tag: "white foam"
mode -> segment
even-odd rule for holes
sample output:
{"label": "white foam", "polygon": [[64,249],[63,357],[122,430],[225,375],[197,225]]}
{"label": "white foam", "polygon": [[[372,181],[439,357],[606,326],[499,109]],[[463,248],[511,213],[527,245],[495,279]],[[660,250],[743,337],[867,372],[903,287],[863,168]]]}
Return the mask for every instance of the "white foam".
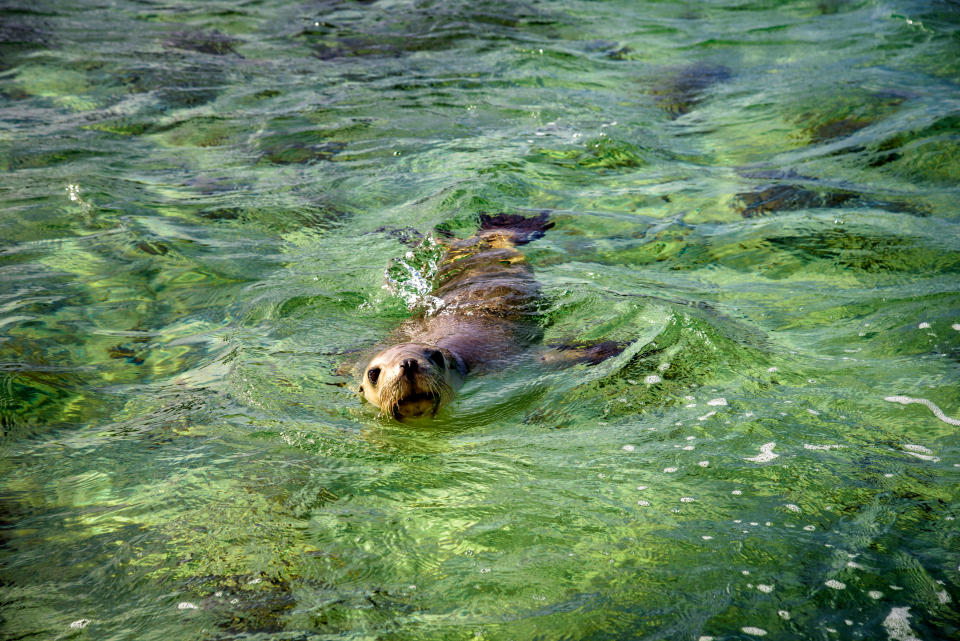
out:
{"label": "white foam", "polygon": [[198,606],[190,602],[180,602],[177,607],[178,611],[179,610],[198,609]]}
{"label": "white foam", "polygon": [[662,381],[661,377],[657,375],[652,374],[644,377],[644,382],[648,385],[652,385],[658,383]]}
{"label": "white foam", "polygon": [[905,444],[903,447],[908,450],[915,452],[919,452],[927,454],[933,454],[933,451],[926,447],[921,445],[913,444]]}
{"label": "white foam", "polygon": [[727,402],[725,398],[721,397],[717,397],[719,398],[711,399],[706,403],[710,406],[726,406]]}
{"label": "white foam", "polygon": [[920,445],[914,444],[904,444],[903,448],[908,451],[904,452],[919,459],[934,462],[939,462],[941,459],[933,454],[932,450]]}
{"label": "white foam", "polygon": [[747,457],[745,460],[757,463],[765,463],[776,459],[779,455],[772,452],[776,444],[775,442],[769,442],[760,446],[760,454],[754,457]]}
{"label": "white foam", "polygon": [[784,610],[778,610],[778,615],[785,620],[789,620],[790,618],[790,614],[788,611]]}
{"label": "white foam", "polygon": [[775,588],[771,585],[763,584],[759,584],[756,586],[759,591],[765,593],[771,593],[774,589]]}
{"label": "white foam", "polygon": [[930,329],[931,325],[927,322],[922,322],[918,324],[918,329]]}
{"label": "white foam", "polygon": [[771,367],[767,369],[767,372],[772,373],[774,373],[778,371],[778,368],[776,367]]}
{"label": "white foam", "polygon": [[738,496],[742,495],[742,490],[736,489],[731,491],[731,494]]}
{"label": "white foam", "polygon": [[960,323],[955,323],[951,325],[952,329],[956,331],[960,331]]}
{"label": "white foam", "polygon": [[682,497],[679,501],[686,503],[690,503],[695,501],[695,499],[691,497]]}
{"label": "white foam", "polygon": [[671,473],[675,472],[679,469],[675,467],[668,467],[663,469],[663,472],[667,473]]}
{"label": "white foam", "polygon": [[846,446],[838,444],[825,444],[821,445],[804,443],[803,445],[804,449],[811,450],[817,450],[828,451],[832,449],[840,449],[846,447]]}
{"label": "white foam", "polygon": [[658,370],[662,372],[668,370],[671,365],[670,363],[666,362],[664,363],[663,363],[658,366]]}
{"label": "white foam", "polygon": [[825,582],[826,586],[837,590],[841,590],[846,588],[846,584],[840,581],[834,579],[830,579]]}
{"label": "white foam", "polygon": [[698,464],[700,467],[704,467],[704,468],[709,466],[709,461],[702,461],[698,462]]}
{"label": "white foam", "polygon": [[716,414],[716,411],[711,411],[706,414],[697,418],[700,422],[706,420]]}
{"label": "white foam", "polygon": [[811,525],[807,525],[803,527],[803,530],[808,531],[815,531],[815,526]]}
{"label": "white foam", "polygon": [[626,444],[628,445],[623,445],[622,448],[623,450],[628,452],[632,452],[635,450],[635,446],[630,444]]}
{"label": "white foam", "polygon": [[650,506],[650,502],[646,500],[641,499],[637,501],[637,505],[645,507]]}
{"label": "white foam", "polygon": [[793,512],[799,513],[801,511],[800,507],[794,504],[785,504],[784,507]]}
{"label": "white foam", "polygon": [[874,600],[878,600],[882,598],[883,596],[883,592],[876,590],[872,590],[868,592],[868,596]]}
{"label": "white foam", "polygon": [[888,396],[883,399],[889,402],[895,402],[906,405],[913,403],[917,403],[922,404],[928,408],[940,420],[948,424],[956,426],[960,426],[960,420],[949,417],[936,405],[927,399],[902,396]]}
{"label": "white foam", "polygon": [[767,631],[761,628],[753,626],[746,626],[741,628],[741,631],[747,634],[755,636],[765,636],[767,633]]}
{"label": "white foam", "polygon": [[72,629],[82,629],[86,627],[92,620],[82,618],[77,620],[70,623],[69,626]]}
{"label": "white foam", "polygon": [[819,416],[820,414],[820,412],[816,410],[808,408],[807,411],[810,414],[815,416]]}
{"label": "white foam", "polygon": [[887,633],[888,637],[891,641],[920,641],[914,634],[909,624],[909,607],[893,607],[882,623],[882,624]]}

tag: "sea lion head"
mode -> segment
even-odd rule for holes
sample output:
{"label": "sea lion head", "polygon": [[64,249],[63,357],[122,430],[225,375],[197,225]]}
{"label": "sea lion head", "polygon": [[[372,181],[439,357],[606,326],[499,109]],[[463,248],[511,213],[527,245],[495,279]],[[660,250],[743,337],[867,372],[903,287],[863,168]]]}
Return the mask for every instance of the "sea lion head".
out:
{"label": "sea lion head", "polygon": [[435,415],[439,408],[451,401],[455,394],[455,388],[460,384],[465,373],[463,361],[449,349],[418,343],[402,343],[387,348],[372,358],[363,371],[359,392],[371,403],[398,420]]}

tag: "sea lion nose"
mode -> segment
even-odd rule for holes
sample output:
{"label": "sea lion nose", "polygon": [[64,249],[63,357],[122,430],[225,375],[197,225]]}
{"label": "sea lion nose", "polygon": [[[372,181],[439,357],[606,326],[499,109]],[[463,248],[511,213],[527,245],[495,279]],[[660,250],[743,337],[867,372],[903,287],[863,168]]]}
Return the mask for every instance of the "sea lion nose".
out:
{"label": "sea lion nose", "polygon": [[401,362],[400,366],[403,373],[407,378],[412,379],[415,372],[418,370],[419,366],[417,360],[411,358],[409,359],[405,359]]}

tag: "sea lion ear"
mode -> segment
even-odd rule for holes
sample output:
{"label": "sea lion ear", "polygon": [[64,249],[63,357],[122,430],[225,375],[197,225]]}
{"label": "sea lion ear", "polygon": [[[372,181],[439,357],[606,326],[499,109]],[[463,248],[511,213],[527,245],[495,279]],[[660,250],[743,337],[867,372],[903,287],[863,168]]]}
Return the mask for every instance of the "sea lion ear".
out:
{"label": "sea lion ear", "polygon": [[364,392],[363,385],[361,384],[358,386],[357,393],[362,395]]}

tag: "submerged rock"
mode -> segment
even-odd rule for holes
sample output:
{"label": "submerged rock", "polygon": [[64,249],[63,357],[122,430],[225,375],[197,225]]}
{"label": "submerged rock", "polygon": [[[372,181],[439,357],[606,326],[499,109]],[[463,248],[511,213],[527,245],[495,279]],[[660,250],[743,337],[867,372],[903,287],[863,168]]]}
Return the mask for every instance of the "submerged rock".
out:
{"label": "submerged rock", "polygon": [[722,65],[702,62],[679,68],[665,74],[659,84],[654,85],[650,92],[655,98],[656,104],[674,119],[689,112],[702,101],[705,90],[714,85],[727,80],[731,75],[730,69]]}
{"label": "submerged rock", "polygon": [[170,34],[163,43],[163,47],[193,51],[213,55],[220,55],[237,54],[233,46],[240,41],[215,30],[211,32],[193,31],[180,31]]}
{"label": "submerged rock", "polygon": [[814,209],[849,207],[872,207],[894,212],[924,215],[923,208],[913,203],[885,200],[854,191],[824,187],[817,188],[795,184],[769,184],[756,187],[754,190],[737,193],[733,202],[732,207],[745,218],[751,218],[778,212]]}

